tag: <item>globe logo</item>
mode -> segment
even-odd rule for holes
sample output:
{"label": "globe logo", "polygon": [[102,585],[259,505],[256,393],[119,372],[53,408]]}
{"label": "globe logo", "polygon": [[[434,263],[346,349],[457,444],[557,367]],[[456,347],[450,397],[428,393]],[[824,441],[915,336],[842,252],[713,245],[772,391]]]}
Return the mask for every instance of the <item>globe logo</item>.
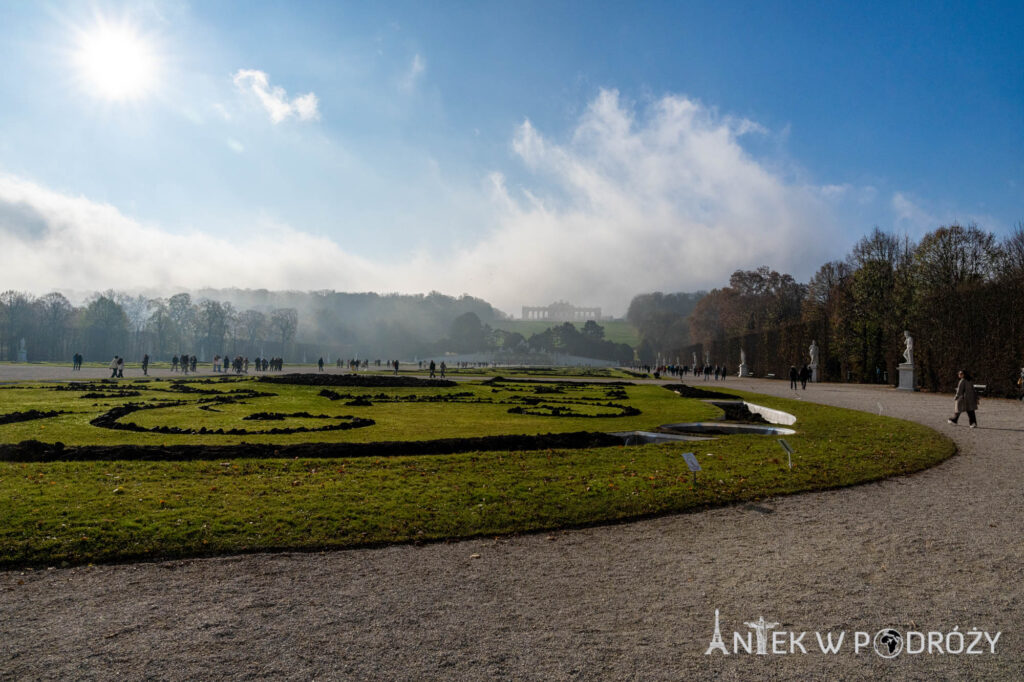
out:
{"label": "globe logo", "polygon": [[879,631],[875,636],[873,642],[874,649],[879,656],[886,659],[892,659],[899,655],[902,651],[904,644],[902,636],[895,630],[890,628],[886,628]]}

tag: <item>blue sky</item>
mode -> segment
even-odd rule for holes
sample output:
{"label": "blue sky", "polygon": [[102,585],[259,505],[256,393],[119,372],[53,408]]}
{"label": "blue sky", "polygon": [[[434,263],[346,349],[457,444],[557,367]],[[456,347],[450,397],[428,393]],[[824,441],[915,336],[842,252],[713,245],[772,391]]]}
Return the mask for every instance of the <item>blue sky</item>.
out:
{"label": "blue sky", "polygon": [[[35,3],[0,1],[0,288],[83,291],[110,287],[149,290],[211,286],[467,293],[487,298],[508,312],[561,298],[621,313],[634,293],[720,287],[733,269],[767,264],[805,279],[876,225],[915,236],[956,219],[1003,234],[1024,218],[1024,10],[1019,3],[798,3],[444,2],[274,3],[248,2]],[[118,58],[91,71],[82,64],[97,35],[127,36],[146,58]],[[147,64],[125,91],[111,96],[127,60]]]}

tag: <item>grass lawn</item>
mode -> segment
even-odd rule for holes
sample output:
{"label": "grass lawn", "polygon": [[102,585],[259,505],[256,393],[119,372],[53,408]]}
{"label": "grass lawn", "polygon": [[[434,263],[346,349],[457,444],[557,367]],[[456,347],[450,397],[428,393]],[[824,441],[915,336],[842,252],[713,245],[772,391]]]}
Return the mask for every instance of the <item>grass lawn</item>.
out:
{"label": "grass lawn", "polygon": [[[450,388],[392,388],[304,386],[262,382],[251,378],[230,378],[214,380],[85,382],[86,391],[57,390],[74,384],[35,384],[0,388],[0,415],[29,410],[66,412],[54,417],[0,425],[0,443],[15,443],[30,439],[74,445],[136,444],[141,445],[337,442],[368,442],[584,431],[616,431],[653,428],[664,423],[720,417],[719,409],[698,401],[685,401],[655,385],[561,384],[464,382]],[[185,434],[115,430],[92,426],[89,422],[113,407],[130,403],[158,406],[129,414],[118,421],[150,429],[166,426],[190,430],[245,429],[245,435]],[[373,426],[336,431],[302,432],[282,435],[260,434],[275,428],[316,428],[330,422],[320,417],[354,416],[375,421]],[[214,398],[232,398],[232,390],[272,394],[226,403],[202,402]],[[266,412],[312,415],[275,420],[251,420],[244,417]],[[639,415],[598,417],[592,415],[617,414],[624,411],[608,404],[639,409]],[[325,387],[344,397],[334,400],[318,395]],[[544,416],[558,408],[571,413],[565,416]],[[515,414],[508,411],[517,408],[542,414]],[[361,398],[371,405],[347,405]],[[122,391],[139,394],[116,397]]]}
{"label": "grass lawn", "polygon": [[[99,461],[26,463],[0,462],[0,495],[5,511],[0,526],[0,566],[48,565],[285,549],[322,549],[524,532],[608,522],[691,510],[788,493],[849,485],[924,469],[954,454],[954,443],[932,430],[910,422],[780,398],[749,395],[747,399],[797,415],[792,471],[774,437],[732,436],[688,445],[656,445],[520,452],[487,452],[409,457],[365,457],[338,459],[235,459],[224,461]],[[388,395],[367,408],[348,407],[317,395],[318,388],[246,381],[200,385],[209,390],[252,388],[278,395],[224,405],[230,412],[210,413],[195,403],[131,413],[124,420],[198,425],[204,419],[240,420],[246,410],[366,415],[378,422],[373,428],[244,438],[247,442],[280,442],[339,439],[438,438],[446,434],[470,435],[567,430],[622,430],[719,415],[718,409],[655,386],[616,387],[628,396],[610,401],[640,409],[641,414],[625,417],[548,417],[507,413],[508,403],[400,401],[407,395],[470,393],[461,399],[525,400],[585,412],[616,388],[587,386],[562,393],[547,393],[533,384],[461,384],[455,388],[419,389],[330,387],[339,393]],[[232,437],[139,433],[89,427],[88,420],[111,405],[141,398],[81,399],[73,392],[21,387],[0,390],[0,414],[31,409],[69,409],[73,414],[0,426],[0,442],[14,442],[28,437],[66,442],[225,443]],[[167,382],[152,382],[152,399],[197,400],[204,396],[165,390]],[[685,449],[695,452],[703,468],[695,489],[681,454]]]}

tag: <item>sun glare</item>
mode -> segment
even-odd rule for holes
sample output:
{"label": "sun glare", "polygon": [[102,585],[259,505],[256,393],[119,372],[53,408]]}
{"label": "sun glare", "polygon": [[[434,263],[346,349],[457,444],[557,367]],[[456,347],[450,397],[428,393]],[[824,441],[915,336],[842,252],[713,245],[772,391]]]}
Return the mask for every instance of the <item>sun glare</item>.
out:
{"label": "sun glare", "polygon": [[151,44],[131,25],[99,23],[95,28],[81,33],[75,59],[86,88],[92,95],[109,100],[129,100],[142,98],[154,89],[157,81],[158,62]]}

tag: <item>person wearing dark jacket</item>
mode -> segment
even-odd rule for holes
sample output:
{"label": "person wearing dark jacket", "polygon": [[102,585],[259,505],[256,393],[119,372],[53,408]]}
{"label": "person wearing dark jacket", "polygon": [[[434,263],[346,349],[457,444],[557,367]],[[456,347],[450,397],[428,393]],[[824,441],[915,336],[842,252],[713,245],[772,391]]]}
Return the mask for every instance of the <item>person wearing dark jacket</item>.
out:
{"label": "person wearing dark jacket", "polygon": [[951,424],[956,424],[961,413],[966,412],[968,416],[970,428],[977,428],[977,421],[975,413],[978,405],[978,399],[969,373],[963,369],[958,372],[959,380],[954,398],[954,415],[946,421]]}
{"label": "person wearing dark jacket", "polygon": [[797,382],[799,377],[798,372],[795,366],[791,366],[789,373],[790,387],[793,391],[797,389]]}

